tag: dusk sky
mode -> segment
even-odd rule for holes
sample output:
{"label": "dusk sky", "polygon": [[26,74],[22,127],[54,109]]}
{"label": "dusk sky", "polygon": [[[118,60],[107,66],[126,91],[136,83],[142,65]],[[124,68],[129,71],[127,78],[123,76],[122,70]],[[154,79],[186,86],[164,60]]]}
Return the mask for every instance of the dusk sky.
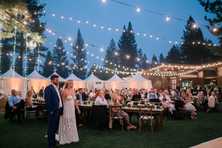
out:
{"label": "dusk sky", "polygon": [[[56,39],[60,35],[67,37],[77,38],[76,37],[78,27],[81,31],[85,42],[99,46],[106,49],[112,37],[117,43],[122,33],[120,32],[100,30],[98,26],[102,26],[122,29],[124,24],[128,24],[129,21],[131,21],[135,32],[147,33],[147,36],[151,34],[156,37],[160,37],[160,40],[151,39],[148,37],[136,36],[136,40],[139,48],[142,48],[147,55],[149,59],[155,54],[159,55],[161,52],[165,55],[172,45],[168,43],[169,40],[176,41],[174,40],[180,41],[186,21],[180,21],[172,18],[169,22],[166,22],[165,17],[142,11],[143,9],[150,10],[166,14],[166,16],[177,17],[187,19],[191,14],[203,31],[205,37],[217,42],[216,38],[210,34],[204,25],[208,25],[204,18],[205,12],[197,0],[120,0],[123,2],[129,3],[137,6],[142,9],[140,13],[136,12],[136,8],[131,8],[114,3],[108,0],[106,4],[102,4],[100,0],[62,0],[58,1],[52,0],[41,0],[41,2],[46,4],[46,16],[42,18],[47,24],[47,28],[51,29],[57,33],[56,37],[51,36],[46,33],[47,37],[47,46],[51,49]],[[100,52],[100,50],[96,48],[88,48],[89,52],[102,57],[105,52]],[[79,20],[84,21],[78,24],[68,20],[68,17],[72,17]],[[87,57],[92,62],[96,62],[95,57]],[[60,20],[60,16],[65,16],[64,20]],[[71,46],[66,46],[67,50],[71,50]],[[85,24],[85,20],[89,21],[89,25]],[[97,25],[97,27],[92,27],[93,23]],[[52,17],[53,12],[57,17]]]}

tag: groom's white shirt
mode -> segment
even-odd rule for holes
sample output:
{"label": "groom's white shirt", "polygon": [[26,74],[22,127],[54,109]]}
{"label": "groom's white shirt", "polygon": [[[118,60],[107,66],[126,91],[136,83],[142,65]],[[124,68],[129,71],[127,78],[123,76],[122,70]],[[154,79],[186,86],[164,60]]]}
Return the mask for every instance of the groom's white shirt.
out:
{"label": "groom's white shirt", "polygon": [[56,91],[59,98],[59,108],[63,107],[62,106],[62,102],[60,94],[58,88],[55,84],[52,83],[52,84],[54,87]]}

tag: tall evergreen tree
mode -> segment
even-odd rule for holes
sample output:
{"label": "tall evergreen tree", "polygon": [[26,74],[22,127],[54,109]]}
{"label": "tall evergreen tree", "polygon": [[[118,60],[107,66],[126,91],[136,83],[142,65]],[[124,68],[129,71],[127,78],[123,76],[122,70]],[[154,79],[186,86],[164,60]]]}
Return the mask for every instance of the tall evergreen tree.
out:
{"label": "tall evergreen tree", "polygon": [[152,63],[151,61],[152,65],[153,66],[154,66],[158,64],[158,59],[156,55],[154,54],[152,58]]}
{"label": "tall evergreen tree", "polygon": [[145,53],[142,52],[144,51],[140,48],[138,51],[137,56],[137,68],[142,69],[146,69],[150,67],[150,65],[148,61],[147,57]]}
{"label": "tall evergreen tree", "polygon": [[[21,75],[24,75],[24,70],[23,72],[24,66],[24,56],[26,45],[24,35],[25,34],[21,32],[17,32],[16,37],[16,51],[17,55],[16,53],[17,58],[16,56],[15,67],[15,71]],[[13,56],[15,56],[14,54]]]}
{"label": "tall evergreen tree", "polygon": [[63,42],[61,39],[57,39],[56,44],[56,45],[53,50],[53,63],[55,67],[56,72],[61,76],[64,78],[68,77],[69,73],[69,68],[67,67],[69,63],[67,59],[67,58]]}
{"label": "tall evergreen tree", "polygon": [[[39,35],[42,35],[44,31],[44,22],[43,24],[40,20],[40,18],[43,14],[44,5],[40,4],[38,0],[21,0],[20,3],[18,2],[19,5],[21,2],[24,3],[27,8],[27,10],[30,15],[32,19],[32,21],[27,23],[27,28],[33,32],[39,33]],[[15,69],[19,74],[24,75],[24,56],[26,47],[26,43],[25,39],[26,33],[20,30],[17,30],[16,37],[16,55],[13,56],[16,56],[15,67]],[[4,55],[3,51],[4,52],[10,52],[12,53],[14,38],[14,37],[7,39],[3,39],[2,44],[3,42],[3,46],[2,55]],[[3,73],[6,69],[9,69],[9,67],[6,67],[10,65],[9,63],[13,63],[8,61],[6,65],[1,65]],[[3,48],[6,48],[7,49],[10,45],[10,50],[7,51]],[[2,60],[8,60],[7,58],[2,58]],[[4,61],[2,62],[2,64],[5,63]],[[20,19],[18,18],[17,18],[18,20]]]}
{"label": "tall evergreen tree", "polygon": [[123,66],[125,66],[129,68],[136,68],[136,66],[137,60],[136,62],[137,54],[137,44],[135,39],[135,35],[133,31],[133,28],[131,22],[129,22],[127,30],[125,26],[123,28],[124,31],[123,32],[120,39],[118,44],[119,48],[119,64]]}
{"label": "tall evergreen tree", "polygon": [[169,51],[166,57],[166,60],[164,60],[168,63],[182,63],[181,58],[180,50],[178,46],[174,45],[173,45],[171,49]]}
{"label": "tall evergreen tree", "polygon": [[159,55],[159,61],[160,63],[164,63],[165,61],[165,59],[162,53]]}
{"label": "tall evergreen tree", "polygon": [[79,29],[78,29],[76,42],[74,44],[73,49],[73,53],[74,57],[72,58],[74,66],[75,64],[77,68],[74,69],[73,72],[75,75],[82,79],[85,79],[86,78],[87,70],[86,65],[87,67],[87,61],[86,50],[84,44],[84,40]]}
{"label": "tall evergreen tree", "polygon": [[[39,1],[37,0],[26,0],[27,2],[27,6],[29,11],[32,15],[32,18],[33,20],[29,25],[32,32],[38,32],[39,35],[44,36],[43,34],[45,29],[45,23],[40,20],[40,19],[44,14],[44,9],[45,5],[43,4],[39,4]],[[28,60],[27,67],[26,75],[30,74],[34,69],[37,70],[37,65],[39,69],[38,70],[40,70],[42,66],[40,63],[40,61],[44,60],[45,56],[46,56],[45,54],[48,49],[41,44],[38,44],[37,47],[32,50],[28,50],[27,59],[31,59],[33,60]],[[36,60],[39,59],[39,61]]]}
{"label": "tall evergreen tree", "polygon": [[[194,64],[198,64],[206,62],[209,62],[213,55],[212,54],[207,47],[207,46],[202,45],[203,42],[207,42],[209,41],[205,40],[202,32],[200,28],[198,27],[194,27],[196,23],[194,19],[190,16],[185,27],[185,28],[182,39],[183,39],[184,44],[182,45],[181,46],[182,60],[183,58],[184,63]],[[197,44],[192,44],[194,42]],[[198,44],[199,43],[201,44]]]}
{"label": "tall evergreen tree", "polygon": [[49,77],[54,71],[53,61],[53,57],[51,51],[48,51],[46,57],[43,67],[43,72],[42,73],[45,77]]}
{"label": "tall evergreen tree", "polygon": [[[117,65],[120,63],[118,63],[119,59],[119,51],[116,46],[116,44],[114,40],[115,39],[111,39],[111,40],[108,47],[107,48],[104,61],[104,67],[114,70],[116,67],[117,69]],[[111,77],[112,77],[113,74],[111,73],[106,73],[105,72],[104,77],[103,79],[107,79]],[[113,64],[110,64],[111,63]]]}
{"label": "tall evergreen tree", "polygon": [[[217,36],[218,36],[220,43],[221,47],[222,45],[222,1],[220,0],[198,0],[200,3],[204,8],[207,13],[212,14],[208,16],[205,16],[205,18],[209,23],[210,27],[209,28],[212,33]],[[217,30],[214,30],[215,29]]]}
{"label": "tall evergreen tree", "polygon": [[43,46],[41,46],[36,48],[32,50],[30,50],[28,51],[27,56],[28,60],[27,65],[26,75],[28,75],[35,70],[39,72],[40,72],[43,66],[41,62],[45,57],[46,59],[45,55],[46,57],[45,52],[49,49]]}

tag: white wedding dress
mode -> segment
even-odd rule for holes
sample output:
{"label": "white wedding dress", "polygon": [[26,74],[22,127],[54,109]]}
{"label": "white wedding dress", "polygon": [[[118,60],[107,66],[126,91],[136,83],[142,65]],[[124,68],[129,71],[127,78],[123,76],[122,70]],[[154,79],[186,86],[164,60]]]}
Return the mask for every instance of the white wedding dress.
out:
{"label": "white wedding dress", "polygon": [[64,109],[63,114],[64,115],[60,116],[59,127],[58,135],[59,139],[59,144],[63,145],[64,144],[69,144],[74,142],[78,142],[79,140],[79,138],[76,123],[75,109],[74,102],[74,97],[72,96],[68,96],[64,102],[63,105]]}

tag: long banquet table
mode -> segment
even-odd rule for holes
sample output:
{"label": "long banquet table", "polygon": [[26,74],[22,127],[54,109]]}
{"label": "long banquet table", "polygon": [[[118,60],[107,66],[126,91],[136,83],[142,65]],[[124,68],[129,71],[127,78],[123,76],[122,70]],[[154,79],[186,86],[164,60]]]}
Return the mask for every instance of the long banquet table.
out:
{"label": "long banquet table", "polygon": [[[155,129],[157,129],[157,130],[163,127],[164,117],[164,109],[161,107],[154,107],[152,108],[146,107],[132,106],[134,107],[126,106],[122,106],[122,108],[121,109],[126,112],[131,116],[133,115],[137,115],[137,118],[141,111],[144,113],[149,114],[153,116],[154,116],[155,121],[156,125],[155,123]],[[93,105],[94,104],[90,104],[84,103],[82,104],[80,104],[80,108],[82,113],[84,117],[82,118],[86,118],[83,120],[86,122],[90,117]],[[109,107],[110,106],[107,106],[107,110]]]}

